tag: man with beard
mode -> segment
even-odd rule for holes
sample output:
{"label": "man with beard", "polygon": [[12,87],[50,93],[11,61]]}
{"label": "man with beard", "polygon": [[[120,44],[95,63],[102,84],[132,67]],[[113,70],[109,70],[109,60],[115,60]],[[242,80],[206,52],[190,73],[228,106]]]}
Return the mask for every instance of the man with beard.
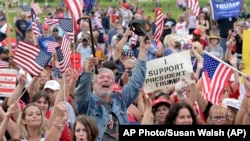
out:
{"label": "man with beard", "polygon": [[[118,141],[119,139],[118,128],[119,124],[129,124],[127,116],[127,109],[132,102],[137,98],[140,90],[143,86],[145,78],[146,70],[146,56],[148,49],[150,45],[150,41],[143,37],[140,44],[140,48],[139,54],[135,68],[132,75],[129,80],[127,84],[123,87],[121,93],[117,92],[113,92],[113,85],[115,82],[115,77],[113,72],[109,69],[105,68],[100,68],[97,73],[94,77],[93,71],[93,67],[98,64],[98,59],[93,57],[89,57],[85,64],[84,71],[80,77],[79,82],[74,95],[76,103],[77,114],[80,115],[84,114],[89,115],[95,120],[97,124],[99,129],[99,133],[97,141]],[[91,80],[93,85],[93,92],[91,89]]]}

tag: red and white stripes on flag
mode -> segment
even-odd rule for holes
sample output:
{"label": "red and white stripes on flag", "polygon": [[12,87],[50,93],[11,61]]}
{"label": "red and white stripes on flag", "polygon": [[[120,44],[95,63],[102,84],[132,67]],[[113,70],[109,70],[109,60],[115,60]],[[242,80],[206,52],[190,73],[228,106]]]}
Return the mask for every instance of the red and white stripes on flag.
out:
{"label": "red and white stripes on flag", "polygon": [[38,27],[36,22],[32,22],[32,30],[33,34],[35,34],[37,36],[41,36],[41,33]]}
{"label": "red and white stripes on flag", "polygon": [[0,69],[4,69],[9,68],[9,62],[4,61],[0,60]]}
{"label": "red and white stripes on flag", "polygon": [[205,98],[213,104],[215,104],[219,105],[221,101],[221,97],[224,93],[224,91],[228,81],[229,81],[232,74],[233,74],[233,70],[226,65],[218,61],[210,56],[206,54],[204,56],[204,65],[202,75],[202,91],[205,96]]}
{"label": "red and white stripes on flag", "polygon": [[[32,3],[31,5],[31,9],[32,7],[36,15],[42,14],[42,11],[39,5],[39,3]],[[31,11],[29,10],[30,11],[25,11],[26,15],[26,16],[30,16],[31,15]]]}
{"label": "red and white stripes on flag", "polygon": [[59,19],[53,18],[45,18],[44,20],[45,24],[47,24],[51,26],[54,25],[59,25]]}
{"label": "red and white stripes on flag", "polygon": [[77,20],[82,17],[83,0],[64,0],[65,5],[69,13],[69,17],[73,19],[74,27],[74,32],[75,34],[79,32],[78,31],[80,30],[80,25],[77,24]]}
{"label": "red and white stripes on flag", "polygon": [[138,39],[138,35],[136,35],[133,31],[130,39],[130,45],[133,45],[131,46],[136,45]]}
{"label": "red and white stripes on flag", "polygon": [[70,45],[71,43],[67,36],[64,34],[62,38],[62,41],[61,46],[56,48],[56,52],[58,60],[59,66],[61,73],[64,73],[69,65],[70,55],[71,57],[71,52]]}
{"label": "red and white stripes on flag", "polygon": [[159,40],[160,41],[161,38],[163,33],[164,27],[164,16],[162,12],[163,11],[159,9],[155,11],[156,13],[156,18],[155,22],[156,28],[152,38],[153,38],[153,39],[157,44]]}
{"label": "red and white stripes on flag", "polygon": [[188,7],[194,12],[195,16],[198,16],[200,12],[199,1],[197,0],[188,0]]}
{"label": "red and white stripes on flag", "polygon": [[94,17],[95,22],[95,26],[98,28],[102,28],[103,26],[102,25],[102,21],[99,17],[95,16],[97,17]]}
{"label": "red and white stripes on flag", "polygon": [[57,42],[53,41],[48,41],[47,44],[47,52],[55,53],[53,52],[55,52],[55,48],[60,46],[61,45]]}
{"label": "red and white stripes on flag", "polygon": [[49,55],[38,48],[37,49],[36,45],[23,41],[19,41],[18,46],[15,53],[13,60],[13,62],[14,62],[21,67],[21,68],[29,73],[34,76],[39,76],[41,72],[51,59],[51,55]]}

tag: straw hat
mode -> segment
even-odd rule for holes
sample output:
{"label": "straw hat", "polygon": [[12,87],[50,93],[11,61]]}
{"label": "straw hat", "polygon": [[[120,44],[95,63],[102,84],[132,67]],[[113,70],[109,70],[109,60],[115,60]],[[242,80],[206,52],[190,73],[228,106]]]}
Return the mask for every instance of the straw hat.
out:
{"label": "straw hat", "polygon": [[217,39],[219,43],[220,39],[219,35],[215,34],[211,34],[209,37],[209,41],[212,39]]}

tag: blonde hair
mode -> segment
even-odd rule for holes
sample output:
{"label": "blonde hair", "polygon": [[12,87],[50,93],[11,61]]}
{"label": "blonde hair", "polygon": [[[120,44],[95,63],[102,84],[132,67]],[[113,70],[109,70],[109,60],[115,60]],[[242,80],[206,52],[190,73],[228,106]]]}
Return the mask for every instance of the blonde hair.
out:
{"label": "blonde hair", "polygon": [[134,59],[130,58],[126,60],[125,63],[126,64],[131,64],[133,67],[134,68],[136,64],[136,61]]}
{"label": "blonde hair", "polygon": [[25,120],[26,115],[26,111],[29,107],[34,106],[38,108],[40,112],[42,119],[42,120],[41,124],[39,128],[39,132],[41,135],[45,133],[44,124],[44,117],[42,112],[39,106],[33,103],[29,103],[31,104],[26,105],[22,111],[19,115],[17,120],[17,124],[19,125],[21,132],[21,134],[22,138],[26,139],[30,137],[30,135],[27,129],[27,127],[23,122],[24,118]]}
{"label": "blonde hair", "polygon": [[210,124],[211,124],[211,119],[214,113],[220,113],[225,115],[226,117],[227,115],[227,107],[226,107],[222,105],[214,105],[210,108],[209,113],[209,115],[207,119],[207,123]]}
{"label": "blonde hair", "polygon": [[202,54],[203,52],[203,48],[201,44],[197,41],[196,41],[192,43],[193,47],[196,47],[197,48],[196,52],[197,50],[197,53]]}
{"label": "blonde hair", "polygon": [[164,39],[163,43],[166,48],[168,48],[168,46],[170,43],[170,42],[174,40],[175,36],[173,34],[169,34],[165,36]]}

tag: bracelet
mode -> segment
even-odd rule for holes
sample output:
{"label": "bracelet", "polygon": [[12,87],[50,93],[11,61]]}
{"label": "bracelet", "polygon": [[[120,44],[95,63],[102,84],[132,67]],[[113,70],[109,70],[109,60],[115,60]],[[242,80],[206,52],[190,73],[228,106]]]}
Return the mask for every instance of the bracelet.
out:
{"label": "bracelet", "polygon": [[63,125],[55,121],[53,121],[52,125],[56,126],[59,130],[60,130]]}

